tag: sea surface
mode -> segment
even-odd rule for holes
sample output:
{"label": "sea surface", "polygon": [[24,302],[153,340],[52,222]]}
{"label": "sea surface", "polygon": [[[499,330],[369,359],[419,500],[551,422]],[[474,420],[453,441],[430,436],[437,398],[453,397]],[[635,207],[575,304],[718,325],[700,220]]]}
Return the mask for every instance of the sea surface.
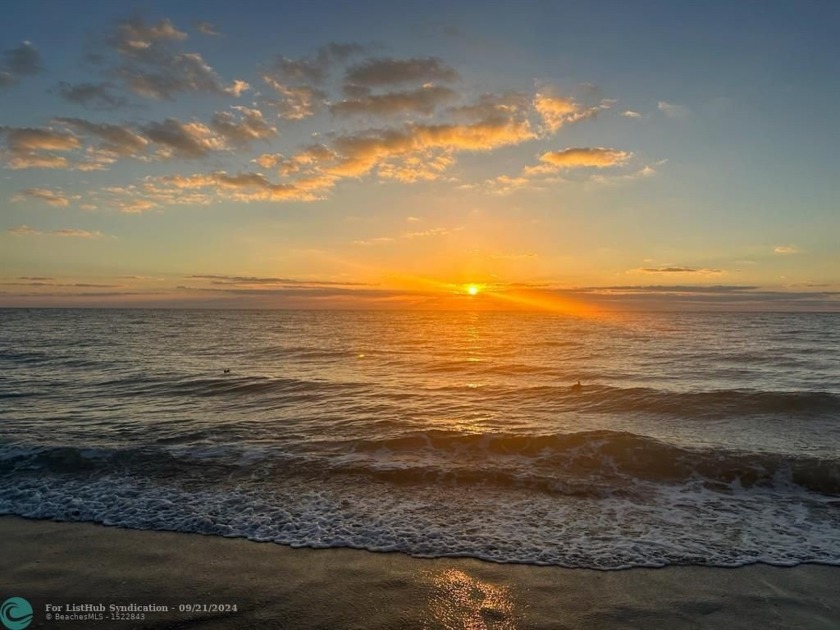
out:
{"label": "sea surface", "polygon": [[172,530],[312,547],[350,547],[427,557],[468,556],[494,561],[610,569],[644,566],[840,563],[840,314],[623,314],[581,318],[549,313],[115,310],[0,309],[0,514],[158,530]]}

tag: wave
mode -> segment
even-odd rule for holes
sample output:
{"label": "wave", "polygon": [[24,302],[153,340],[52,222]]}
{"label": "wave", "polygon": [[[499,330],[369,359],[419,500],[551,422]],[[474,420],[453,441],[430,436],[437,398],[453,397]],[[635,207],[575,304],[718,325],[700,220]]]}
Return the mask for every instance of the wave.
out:
{"label": "wave", "polygon": [[227,375],[216,377],[168,377],[144,375],[139,377],[132,375],[127,377],[97,382],[94,386],[98,392],[114,391],[122,393],[168,396],[194,396],[199,397],[222,396],[235,397],[245,395],[274,394],[326,394],[332,392],[357,392],[365,388],[363,384],[347,382],[306,380],[302,379],[277,377]]}
{"label": "wave", "polygon": [[[388,484],[335,474],[310,478],[282,473],[276,484],[254,472],[263,460],[254,452],[249,472],[237,478],[198,475],[188,478],[179,471],[150,478],[148,466],[127,472],[111,460],[150,456],[153,463],[154,453],[109,453],[106,448],[87,452],[41,451],[38,461],[79,458],[102,463],[98,474],[66,474],[35,469],[29,474],[0,475],[0,514],[14,514],[30,518],[96,522],[114,526],[241,537],[295,546],[360,548],[375,551],[398,551],[423,557],[468,556],[486,560],[601,569],[675,565],[739,566],[756,562],[791,566],[803,562],[840,563],[837,502],[808,492],[782,496],[774,492],[715,492],[706,487],[658,485],[646,496],[576,494],[560,496],[493,484],[468,488],[450,484]],[[201,455],[208,461],[219,455],[207,448]]]}
{"label": "wave", "polygon": [[[523,435],[506,433],[466,434],[444,431],[417,432],[381,440],[351,441],[333,444],[333,450],[353,455],[366,454],[372,468],[388,468],[395,478],[410,477],[409,470],[426,479],[436,472],[460,482],[465,479],[473,481],[506,480],[513,484],[527,484],[528,480],[547,489],[571,489],[572,493],[586,488],[597,493],[626,489],[632,481],[681,484],[699,481],[711,488],[726,491],[735,485],[746,489],[757,487],[782,489],[793,486],[828,495],[840,495],[840,461],[812,457],[680,447],[649,437],[623,432],[601,430],[549,435]],[[394,462],[412,462],[401,471]],[[358,458],[350,458],[358,467]]]}
{"label": "wave", "polygon": [[800,419],[822,417],[832,419],[840,416],[840,394],[816,391],[782,392],[751,390],[679,391],[641,387],[619,387],[585,383],[582,391],[573,391],[568,384],[519,387],[481,382],[477,383],[449,384],[414,390],[414,395],[421,398],[430,395],[479,396],[483,400],[491,400],[502,405],[517,403],[538,405],[547,412],[583,412],[622,415],[628,414],[665,416],[688,419],[739,419],[750,416],[782,416]]}
{"label": "wave", "polygon": [[369,440],[328,440],[289,447],[245,447],[233,445],[167,445],[117,449],[62,446],[29,448],[16,444],[0,449],[0,474],[40,472],[85,474],[122,470],[152,477],[177,475],[221,479],[235,474],[269,481],[291,476],[322,480],[339,474],[369,477],[398,484],[462,486],[466,487],[489,486],[523,488],[544,493],[582,496],[636,495],[645,492],[645,484],[688,486],[699,485],[713,491],[725,493],[755,489],[789,492],[799,489],[830,496],[840,496],[840,460],[801,456],[680,447],[650,437],[616,431],[588,431],[568,434],[528,435],[505,433],[470,434],[435,430],[410,432],[386,438]]}
{"label": "wave", "polygon": [[581,407],[610,412],[648,412],[681,415],[701,415],[735,417],[760,414],[786,414],[811,415],[840,413],[840,395],[824,392],[782,392],[739,390],[724,390],[700,392],[676,392],[647,388],[618,388],[593,386],[591,396],[580,396]]}

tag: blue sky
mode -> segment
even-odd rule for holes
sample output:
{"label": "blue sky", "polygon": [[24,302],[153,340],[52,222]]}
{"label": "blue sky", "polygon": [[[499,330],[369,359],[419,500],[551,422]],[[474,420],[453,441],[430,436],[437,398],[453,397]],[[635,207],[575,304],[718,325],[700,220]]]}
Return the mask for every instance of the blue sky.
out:
{"label": "blue sky", "polygon": [[832,2],[615,2],[488,3],[262,2],[27,2],[4,7],[0,48],[0,305],[122,305],[377,308],[568,308],[570,303],[612,308],[839,309],[840,217],[837,206],[840,6]]}

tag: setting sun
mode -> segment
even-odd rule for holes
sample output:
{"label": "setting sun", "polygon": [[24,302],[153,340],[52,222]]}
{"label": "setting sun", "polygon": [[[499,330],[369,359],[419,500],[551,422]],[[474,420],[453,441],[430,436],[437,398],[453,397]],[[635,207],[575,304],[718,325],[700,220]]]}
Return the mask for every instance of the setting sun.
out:
{"label": "setting sun", "polygon": [[469,295],[473,296],[477,295],[480,291],[480,287],[477,285],[468,285],[466,290]]}

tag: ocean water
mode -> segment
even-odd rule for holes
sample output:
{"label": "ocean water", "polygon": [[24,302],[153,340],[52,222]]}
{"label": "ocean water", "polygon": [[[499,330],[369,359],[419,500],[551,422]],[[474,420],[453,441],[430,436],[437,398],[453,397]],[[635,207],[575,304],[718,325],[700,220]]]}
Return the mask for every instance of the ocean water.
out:
{"label": "ocean water", "polygon": [[784,565],[812,562],[840,565],[840,314],[628,314],[581,318],[544,313],[92,310],[0,309],[0,512],[33,518],[94,522],[130,528],[180,531],[315,547],[351,547],[428,557],[469,556],[488,560],[605,569],[679,564],[733,566],[757,562]]}

